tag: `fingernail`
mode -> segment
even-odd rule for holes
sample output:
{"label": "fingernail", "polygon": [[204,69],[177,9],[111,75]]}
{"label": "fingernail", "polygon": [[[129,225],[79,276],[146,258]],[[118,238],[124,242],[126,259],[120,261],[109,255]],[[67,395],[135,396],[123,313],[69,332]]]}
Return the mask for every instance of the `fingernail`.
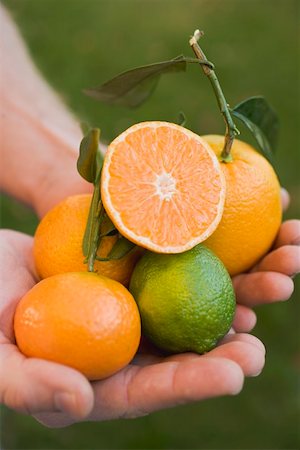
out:
{"label": "fingernail", "polygon": [[251,377],[255,377],[259,376],[262,372],[262,369],[259,370],[259,371],[252,375],[251,376]]}
{"label": "fingernail", "polygon": [[54,403],[56,408],[61,411],[69,414],[74,415],[75,413],[76,399],[74,394],[66,392],[63,392],[55,394],[54,399]]}

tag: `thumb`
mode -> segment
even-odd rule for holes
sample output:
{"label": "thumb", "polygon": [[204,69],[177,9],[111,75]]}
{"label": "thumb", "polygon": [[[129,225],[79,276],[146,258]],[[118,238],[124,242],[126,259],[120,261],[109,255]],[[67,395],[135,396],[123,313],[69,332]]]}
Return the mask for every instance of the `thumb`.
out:
{"label": "thumb", "polygon": [[19,352],[16,346],[7,342],[6,344],[0,343],[0,402],[11,408],[23,413],[34,414],[42,412],[54,412],[61,411],[66,413],[76,420],[80,420],[84,418],[89,414],[93,407],[94,401],[94,396],[91,385],[85,377],[74,369],[55,363],[33,358],[26,358]]}

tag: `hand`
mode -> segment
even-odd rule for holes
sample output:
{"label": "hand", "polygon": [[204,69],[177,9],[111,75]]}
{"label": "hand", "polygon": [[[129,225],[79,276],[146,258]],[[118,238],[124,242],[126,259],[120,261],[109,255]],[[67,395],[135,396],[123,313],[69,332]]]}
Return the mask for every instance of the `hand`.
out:
{"label": "hand", "polygon": [[[264,347],[255,337],[245,334],[228,335],[217,348],[205,355],[185,354],[165,358],[148,349],[140,352],[134,362],[117,374],[105,380],[90,384],[83,376],[74,370],[61,365],[32,358],[25,358],[14,345],[12,324],[14,311],[19,300],[36,282],[32,258],[32,238],[12,231],[2,231],[1,241],[3,260],[0,265],[0,272],[6,283],[0,304],[0,376],[1,381],[0,400],[12,408],[35,415],[40,421],[49,426],[65,426],[77,420],[103,420],[122,417],[133,417],[178,404],[222,395],[238,393],[242,386],[244,376],[253,376],[259,373],[264,364]],[[254,279],[255,286],[251,285],[252,273],[236,276],[238,301],[248,304],[265,303],[283,298],[292,292],[286,290],[286,279],[276,287],[276,296],[265,287],[263,274],[260,284]],[[256,270],[274,259],[271,255],[279,251],[286,255],[282,273],[271,273],[270,277],[294,273],[300,270],[293,264],[294,245],[299,237],[299,221],[288,221],[282,225],[276,243],[277,248],[263,259]],[[249,330],[255,325],[255,313],[243,305],[237,305],[237,311],[233,326],[235,330],[241,332]],[[250,295],[240,283],[239,278],[246,280]],[[71,395],[58,398],[58,393],[68,393]]]}
{"label": "hand", "polygon": [[[235,395],[242,389],[244,376],[255,376],[261,371],[264,364],[264,347],[258,339],[246,334],[228,335],[217,348],[203,356],[190,353],[165,358],[145,346],[130,365],[115,375],[105,380],[91,383],[77,371],[62,365],[34,358],[27,358],[20,353],[14,342],[13,327],[13,318],[15,309],[20,298],[37,282],[32,257],[32,238],[20,233],[2,230],[0,235],[1,251],[0,271],[4,289],[1,294],[0,309],[0,402],[15,410],[33,415],[48,426],[65,426],[80,420],[105,420],[123,417],[134,417],[144,415],[156,410],[188,402],[224,395]],[[236,320],[236,326],[242,329],[243,325]]]}
{"label": "hand", "polygon": [[[237,311],[238,323],[245,325],[243,317],[247,317],[246,321],[250,324],[250,314],[252,314],[253,327],[255,323],[254,312],[248,308],[251,307],[269,303],[287,300],[291,297],[294,287],[292,278],[300,271],[300,220],[288,220],[282,224],[272,249],[249,273],[240,274],[234,277],[233,282],[238,302],[241,306]],[[287,209],[289,202],[289,194],[282,188],[282,200],[283,210]],[[239,332],[239,325],[234,328]]]}
{"label": "hand", "polygon": [[85,416],[92,408],[94,399],[91,386],[84,376],[74,370],[61,365],[33,358],[25,358],[19,351],[15,344],[13,328],[14,312],[19,301],[27,291],[33,287],[37,281],[32,256],[32,238],[24,234],[8,230],[0,230],[1,257],[0,262],[1,291],[0,304],[0,402],[17,411],[32,414],[43,411],[52,411],[65,410],[73,417],[79,419]]}

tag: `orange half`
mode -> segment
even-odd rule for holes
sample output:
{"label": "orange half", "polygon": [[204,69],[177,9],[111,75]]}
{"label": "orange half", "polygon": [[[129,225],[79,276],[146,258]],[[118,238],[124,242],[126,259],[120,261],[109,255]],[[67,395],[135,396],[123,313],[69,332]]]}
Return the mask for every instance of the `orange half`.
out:
{"label": "orange half", "polygon": [[208,238],[214,231],[220,222],[224,208],[225,192],[225,179],[218,160],[208,144],[199,136],[181,126],[166,122],[153,121],[136,124],[122,133],[109,145],[102,170],[101,189],[102,200],[107,213],[120,233],[140,246],[159,253],[180,253],[189,249]]}

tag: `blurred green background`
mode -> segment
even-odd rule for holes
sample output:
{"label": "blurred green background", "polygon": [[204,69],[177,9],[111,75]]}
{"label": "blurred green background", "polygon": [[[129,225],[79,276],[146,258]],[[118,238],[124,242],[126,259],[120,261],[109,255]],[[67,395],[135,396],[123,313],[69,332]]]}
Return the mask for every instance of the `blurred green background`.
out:
{"label": "blurred green background", "polygon": [[[205,31],[202,46],[208,58],[216,64],[218,75],[228,100],[232,106],[248,96],[263,94],[278,112],[281,120],[281,130],[276,162],[281,182],[291,193],[292,202],[286,218],[299,216],[300,207],[299,182],[299,52],[297,32],[299,28],[299,2],[290,0],[102,0],[5,0],[27,43],[34,59],[44,75],[79,118],[101,128],[104,139],[109,140],[133,123],[153,119],[175,121],[180,110],[184,111],[188,120],[186,126],[199,134],[223,133],[224,127],[208,82],[196,66],[189,68],[187,74],[167,75],[161,82],[153,97],[144,106],[134,110],[106,106],[82,95],[82,89],[100,84],[112,76],[131,67],[171,58],[183,53],[192,56],[188,43],[189,36],[198,27]],[[247,380],[243,391],[238,397],[218,399],[159,412],[140,419],[80,424],[61,430],[48,430],[31,418],[3,409],[1,413],[2,445],[4,449],[250,449],[298,449],[300,445],[298,428],[300,415],[299,406],[300,398],[298,380],[300,363],[299,334],[299,279],[291,302],[257,308],[258,323],[253,333],[263,340],[267,348],[266,368],[260,377]],[[2,226],[33,233],[38,220],[29,209],[3,194],[1,200]],[[246,131],[241,138],[249,139]]]}

